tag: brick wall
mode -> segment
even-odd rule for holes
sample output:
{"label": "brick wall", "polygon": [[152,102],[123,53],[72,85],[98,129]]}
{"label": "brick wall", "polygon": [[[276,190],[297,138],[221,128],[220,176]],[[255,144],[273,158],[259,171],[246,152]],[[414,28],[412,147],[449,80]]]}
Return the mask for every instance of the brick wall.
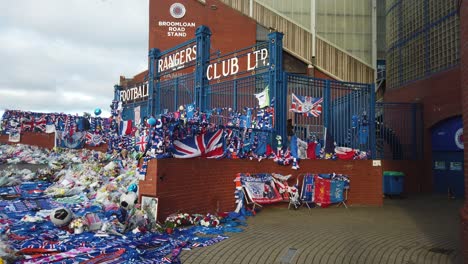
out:
{"label": "brick wall", "polygon": [[[21,139],[19,143],[20,144],[31,145],[49,149],[51,149],[54,147],[55,133],[50,134],[30,132],[23,132],[21,135]],[[86,149],[94,150],[104,152],[108,151],[107,150],[107,144],[103,144],[102,146],[96,147],[85,146]],[[6,135],[0,135],[0,143],[11,144],[15,144],[8,141],[8,136]]]}
{"label": "brick wall", "polygon": [[426,193],[431,193],[433,189],[432,158],[432,154],[431,133],[430,128],[438,122],[453,116],[460,115],[462,106],[460,98],[461,91],[460,82],[460,66],[452,69],[433,75],[426,79],[417,81],[400,88],[386,91],[384,98],[384,102],[417,102],[422,103],[423,107],[424,129],[423,133],[424,145],[424,161],[420,186],[420,191]]}
{"label": "brick wall", "polygon": [[[234,191],[235,185],[233,181],[236,174],[240,172],[251,173],[279,173],[285,175],[292,174],[289,184],[294,184],[298,176],[301,182],[303,173],[337,173],[349,175],[351,181],[348,201],[348,205],[368,205],[379,206],[383,205],[382,180],[382,168],[390,168],[384,161],[383,167],[373,167],[371,160],[355,161],[305,160],[300,162],[300,170],[296,171],[288,167],[278,165],[269,159],[261,162],[246,160],[213,160],[198,158],[195,159],[173,159],[151,160],[148,165],[146,179],[139,182],[139,191],[140,195],[159,197],[159,220],[163,220],[168,215],[175,212],[203,213],[221,211],[231,211],[235,208]],[[22,136],[21,143],[53,149],[54,134],[26,133]],[[107,144],[97,148],[86,148],[101,151],[106,151]],[[0,138],[0,143],[8,143],[8,137],[3,135]]]}
{"label": "brick wall", "polygon": [[314,68],[314,77],[317,78],[333,80],[335,80],[334,78],[323,72],[316,68]]}
{"label": "brick wall", "polygon": [[233,180],[238,172],[255,173],[279,173],[284,175],[293,174],[290,184],[295,183],[295,179],[302,173],[310,172],[315,173],[328,173],[332,172],[346,174],[350,177],[351,183],[348,198],[348,205],[366,205],[379,206],[383,205],[382,182],[382,167],[372,167],[372,161],[351,161],[305,160],[300,163],[301,168],[297,172],[289,167],[279,166],[269,159],[261,162],[246,160],[212,160],[197,158],[195,159],[176,159],[154,160],[150,161],[145,181],[140,181],[140,195],[146,195],[159,197],[159,208],[158,217],[160,221],[173,212],[203,213],[221,211],[232,211],[235,207],[234,191],[235,187]]}
{"label": "brick wall", "polygon": [[[256,40],[256,23],[255,21],[217,0],[207,0],[205,5],[193,0],[181,0],[177,1],[171,0],[150,0],[149,9],[149,49],[153,48],[157,48],[163,51],[173,47],[185,41],[195,38],[195,32],[196,28],[202,25],[208,26],[212,32],[211,43],[212,52],[219,50],[224,54],[238,50],[255,44]],[[164,26],[159,26],[159,21],[195,23],[196,27],[185,27],[186,36],[182,36],[178,37],[168,36],[168,27]],[[169,10],[171,5],[178,2],[185,6],[186,10],[185,16],[179,19],[173,18],[170,14]]]}
{"label": "brick wall", "polygon": [[424,161],[420,160],[412,161],[414,160],[382,160],[382,171],[399,171],[405,174],[404,178],[403,191],[408,194],[411,193],[417,193],[421,192],[422,186],[421,182],[426,178],[423,171],[421,169],[424,165]]}
{"label": "brick wall", "polygon": [[[462,99],[462,108],[464,129],[464,133],[468,132],[468,1],[461,1],[460,16],[460,44],[461,66],[461,73],[460,77],[461,87],[461,91],[459,95]],[[461,210],[461,227],[462,247],[464,259],[464,263],[468,263],[468,201],[468,154],[467,150],[468,144],[467,136],[465,134],[464,141],[465,150],[464,153],[464,164],[465,186],[465,202],[464,206]]]}

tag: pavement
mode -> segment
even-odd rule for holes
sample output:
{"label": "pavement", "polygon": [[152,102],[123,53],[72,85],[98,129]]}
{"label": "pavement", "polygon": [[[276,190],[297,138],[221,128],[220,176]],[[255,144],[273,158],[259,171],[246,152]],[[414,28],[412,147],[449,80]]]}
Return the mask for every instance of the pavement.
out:
{"label": "pavement", "polygon": [[[449,199],[445,196],[412,195],[405,198],[386,198],[382,207],[345,206],[322,208],[318,207],[310,209],[304,206],[297,210],[288,210],[287,203],[265,206],[256,216],[247,218],[247,225],[242,233],[228,233],[229,238],[211,246],[182,252],[181,257],[182,264],[235,264],[239,263],[295,264],[310,263],[315,264],[350,263],[363,264],[401,264],[462,263],[459,210],[463,205],[463,199]],[[15,169],[26,169],[36,170],[47,165],[23,165],[13,165]],[[1,164],[0,171],[10,165]]]}
{"label": "pavement", "polygon": [[346,207],[312,208],[302,207],[297,210],[288,210],[287,206],[271,206],[264,208],[254,217],[249,217],[243,233],[228,233],[229,238],[212,246],[185,251],[180,255],[183,264],[240,263],[277,263],[282,264],[303,263],[324,264],[339,263],[374,264],[378,263],[399,264],[462,263],[459,210],[463,204],[462,199],[451,200],[444,196],[411,196],[404,198],[385,199],[383,207]]}

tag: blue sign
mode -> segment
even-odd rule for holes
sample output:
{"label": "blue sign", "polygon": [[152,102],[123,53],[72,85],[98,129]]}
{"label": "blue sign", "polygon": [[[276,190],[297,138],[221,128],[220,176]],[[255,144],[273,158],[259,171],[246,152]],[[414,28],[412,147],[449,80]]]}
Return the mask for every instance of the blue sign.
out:
{"label": "blue sign", "polygon": [[463,125],[461,117],[457,117],[455,118],[447,119],[434,126],[432,130],[432,147],[433,151],[463,151],[464,148],[463,143]]}

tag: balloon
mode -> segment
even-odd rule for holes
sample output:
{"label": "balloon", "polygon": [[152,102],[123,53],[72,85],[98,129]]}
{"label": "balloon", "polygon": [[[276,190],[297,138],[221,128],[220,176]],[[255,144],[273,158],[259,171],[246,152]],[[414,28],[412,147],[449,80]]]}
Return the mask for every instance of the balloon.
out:
{"label": "balloon", "polygon": [[156,119],[152,117],[148,119],[147,122],[148,124],[152,126],[156,125]]}
{"label": "balloon", "polygon": [[138,186],[134,183],[133,183],[128,187],[127,191],[132,192],[137,192],[138,188]]}
{"label": "balloon", "polygon": [[94,114],[97,116],[99,116],[102,112],[100,108],[96,108],[94,111]]}

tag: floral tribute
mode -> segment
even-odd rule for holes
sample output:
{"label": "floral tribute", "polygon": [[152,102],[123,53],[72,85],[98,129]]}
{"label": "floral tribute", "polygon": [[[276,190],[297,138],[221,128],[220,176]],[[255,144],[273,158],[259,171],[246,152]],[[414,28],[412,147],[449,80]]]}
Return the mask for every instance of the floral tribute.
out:
{"label": "floral tribute", "polygon": [[200,220],[200,224],[201,226],[210,227],[215,227],[219,225],[220,224],[220,220],[214,215],[210,214],[208,214]]}
{"label": "floral tribute", "polygon": [[85,219],[81,218],[75,218],[69,225],[70,228],[75,229],[80,228],[84,228],[88,226],[88,222]]}
{"label": "floral tribute", "polygon": [[212,214],[203,215],[199,214],[195,214],[191,215],[187,213],[177,213],[179,214],[174,214],[167,217],[165,221],[165,226],[170,226],[179,227],[193,225],[200,225],[206,227],[215,227],[219,225],[220,223],[220,219],[216,216]]}

